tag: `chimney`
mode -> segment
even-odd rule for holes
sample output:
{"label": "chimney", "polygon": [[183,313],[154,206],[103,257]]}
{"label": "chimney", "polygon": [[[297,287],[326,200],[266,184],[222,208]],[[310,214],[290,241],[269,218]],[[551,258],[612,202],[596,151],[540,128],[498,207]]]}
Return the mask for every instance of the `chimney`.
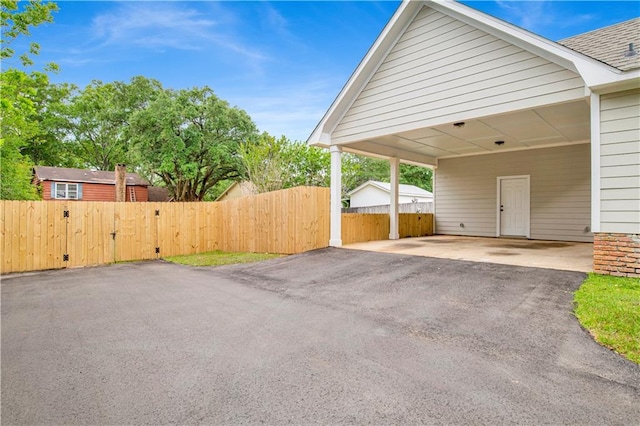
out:
{"label": "chimney", "polygon": [[115,198],[116,202],[122,202],[126,201],[126,164],[117,164],[115,172]]}

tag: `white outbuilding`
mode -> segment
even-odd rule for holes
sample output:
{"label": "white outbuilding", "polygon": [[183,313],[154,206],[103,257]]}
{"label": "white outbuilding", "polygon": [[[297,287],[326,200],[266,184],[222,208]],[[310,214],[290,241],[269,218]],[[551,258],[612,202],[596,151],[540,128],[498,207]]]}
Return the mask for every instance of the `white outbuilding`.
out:
{"label": "white outbuilding", "polygon": [[[369,180],[348,193],[350,197],[350,208],[390,205],[391,183]],[[432,193],[417,186],[405,184],[399,184],[398,199],[398,204],[406,204],[432,202],[434,197]]]}

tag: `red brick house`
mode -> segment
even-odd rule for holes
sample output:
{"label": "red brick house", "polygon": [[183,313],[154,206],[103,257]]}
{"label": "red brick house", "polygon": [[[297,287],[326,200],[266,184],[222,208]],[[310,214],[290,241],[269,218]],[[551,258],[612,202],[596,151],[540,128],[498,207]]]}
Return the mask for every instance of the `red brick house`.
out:
{"label": "red brick house", "polygon": [[[79,169],[41,166],[35,166],[34,171],[34,183],[40,187],[43,200],[71,200],[94,201],[116,201],[116,173],[112,171],[96,171]],[[126,173],[126,201],[148,201],[148,192],[149,182],[134,173]]]}

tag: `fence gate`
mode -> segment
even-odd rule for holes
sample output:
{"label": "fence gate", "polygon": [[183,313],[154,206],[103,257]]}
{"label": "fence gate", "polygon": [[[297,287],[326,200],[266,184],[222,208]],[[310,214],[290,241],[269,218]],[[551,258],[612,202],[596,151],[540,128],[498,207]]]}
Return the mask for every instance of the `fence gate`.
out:
{"label": "fence gate", "polygon": [[114,203],[115,209],[113,219],[113,228],[116,236],[113,238],[114,248],[114,262],[121,261],[139,260],[148,259],[157,259],[160,255],[160,249],[158,241],[158,221],[161,215],[161,211],[157,203],[138,202],[134,203]]}
{"label": "fence gate", "polygon": [[118,230],[114,227],[115,219],[116,203],[102,202],[70,202],[64,203],[64,208],[68,213],[62,215],[66,222],[64,226],[65,231],[61,238],[65,241],[65,252],[68,256],[61,267],[74,267],[109,263],[119,260],[116,255],[115,246]]}

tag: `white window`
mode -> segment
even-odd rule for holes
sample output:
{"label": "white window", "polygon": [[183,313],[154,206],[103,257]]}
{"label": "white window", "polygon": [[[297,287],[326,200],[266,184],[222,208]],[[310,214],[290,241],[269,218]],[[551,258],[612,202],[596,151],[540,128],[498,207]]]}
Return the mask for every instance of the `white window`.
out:
{"label": "white window", "polygon": [[52,183],[52,198],[57,199],[73,199],[78,200],[82,198],[82,184],[74,183]]}

